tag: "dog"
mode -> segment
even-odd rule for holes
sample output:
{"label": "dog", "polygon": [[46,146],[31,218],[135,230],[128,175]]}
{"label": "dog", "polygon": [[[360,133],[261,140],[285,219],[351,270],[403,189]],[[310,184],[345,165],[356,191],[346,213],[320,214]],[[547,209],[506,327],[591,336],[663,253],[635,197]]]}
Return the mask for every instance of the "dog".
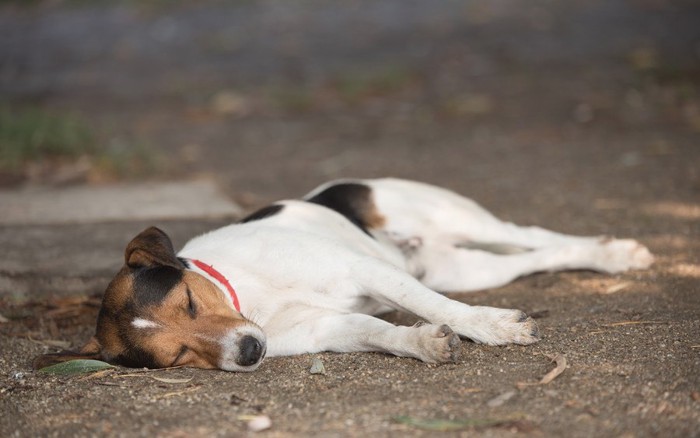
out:
{"label": "dog", "polygon": [[[520,310],[473,306],[448,298],[438,292],[464,292],[498,287],[534,272],[582,269],[611,273],[650,267],[654,256],[636,240],[564,235],[537,227],[523,227],[503,222],[471,200],[445,189],[417,182],[396,179],[354,180],[327,182],[299,200],[285,200],[260,209],[238,222],[193,238],[177,254],[167,234],[154,226],[140,233],[126,247],[125,264],[105,290],[95,334],[79,353],[67,352],[42,355],[36,363],[37,367],[77,358],[91,358],[131,367],[157,368],[183,366],[234,371],[254,371],[264,358],[320,352],[381,352],[436,363],[456,361],[462,337],[487,345],[531,344],[540,340],[536,322]],[[428,322],[411,326],[397,326],[374,316],[392,310],[409,312]]]}

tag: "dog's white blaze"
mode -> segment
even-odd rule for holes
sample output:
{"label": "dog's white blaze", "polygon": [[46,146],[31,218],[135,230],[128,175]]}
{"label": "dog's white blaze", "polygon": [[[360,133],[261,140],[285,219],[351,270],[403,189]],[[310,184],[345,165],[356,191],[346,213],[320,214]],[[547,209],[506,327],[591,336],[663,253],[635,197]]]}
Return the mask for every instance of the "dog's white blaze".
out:
{"label": "dog's white blaze", "polygon": [[131,323],[133,327],[145,329],[146,328],[157,328],[161,326],[155,322],[146,319],[140,318],[135,318]]}

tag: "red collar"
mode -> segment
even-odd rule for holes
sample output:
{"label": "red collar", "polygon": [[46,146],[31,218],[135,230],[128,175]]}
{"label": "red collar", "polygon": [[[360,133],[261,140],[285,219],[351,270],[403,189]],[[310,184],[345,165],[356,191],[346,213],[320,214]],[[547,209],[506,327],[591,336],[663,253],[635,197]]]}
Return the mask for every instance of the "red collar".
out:
{"label": "red collar", "polygon": [[208,265],[199,260],[195,259],[191,259],[192,263],[200,269],[215,279],[224,286],[227,290],[233,302],[235,308],[240,314],[240,307],[239,303],[238,298],[234,289],[224,275],[215,269],[212,265]]}

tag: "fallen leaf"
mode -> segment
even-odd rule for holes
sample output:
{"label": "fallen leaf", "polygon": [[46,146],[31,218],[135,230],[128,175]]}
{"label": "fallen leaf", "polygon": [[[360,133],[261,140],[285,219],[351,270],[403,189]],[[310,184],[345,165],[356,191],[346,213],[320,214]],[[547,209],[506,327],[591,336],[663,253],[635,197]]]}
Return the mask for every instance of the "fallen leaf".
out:
{"label": "fallen leaf", "polygon": [[691,398],[695,401],[697,402],[700,401],[700,392],[696,391],[693,391],[691,394]]}
{"label": "fallen leaf", "polygon": [[39,372],[44,373],[63,375],[67,375],[87,373],[98,371],[108,368],[115,368],[114,366],[102,361],[87,359],[80,359],[78,360],[72,360],[45,367],[40,369]]}
{"label": "fallen leaf", "polygon": [[166,378],[154,376],[149,376],[149,377],[160,382],[174,384],[181,384],[190,382],[193,378],[193,377],[177,379],[178,378]]}
{"label": "fallen leaf", "polygon": [[603,293],[606,294],[612,294],[618,292],[627,288],[633,284],[632,282],[622,282],[613,285],[607,288]]}
{"label": "fallen leaf", "polygon": [[553,360],[555,361],[556,367],[548,373],[540,380],[539,384],[547,384],[554,380],[557,377],[562,374],[567,367],[567,361],[565,356],[559,353]]}
{"label": "fallen leaf", "polygon": [[157,399],[161,399],[168,398],[196,391],[201,388],[199,387],[201,386],[193,386],[186,389],[179,391],[171,392],[160,395],[155,398]]}
{"label": "fallen leaf", "polygon": [[542,378],[539,382],[517,382],[515,386],[519,389],[523,389],[526,387],[531,386],[544,385],[549,383],[561,374],[562,374],[567,367],[567,363],[566,358],[563,354],[557,354],[555,357],[551,358],[556,364],[555,368],[553,369],[544,376]]}
{"label": "fallen leaf", "polygon": [[4,316],[1,313],[0,316],[0,323],[5,323],[9,322],[9,319]]}
{"label": "fallen leaf", "polygon": [[497,407],[502,405],[513,397],[516,393],[515,391],[508,391],[496,397],[495,397],[487,402],[487,406],[492,407]]}

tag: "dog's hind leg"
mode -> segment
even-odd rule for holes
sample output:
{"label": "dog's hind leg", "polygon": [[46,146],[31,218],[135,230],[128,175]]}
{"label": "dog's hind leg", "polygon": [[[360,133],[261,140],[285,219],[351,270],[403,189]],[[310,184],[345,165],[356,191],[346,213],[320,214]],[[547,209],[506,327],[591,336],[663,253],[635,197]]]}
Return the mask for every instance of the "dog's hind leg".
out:
{"label": "dog's hind leg", "polygon": [[478,248],[505,253],[514,253],[526,250],[554,246],[578,244],[595,241],[598,237],[585,237],[568,235],[533,226],[521,226],[501,220],[472,200],[446,189],[422,183],[396,179],[363,180],[363,183],[372,189],[371,198],[374,204],[375,217],[383,217],[383,221],[374,221],[382,225],[376,229],[399,239],[417,236],[424,240],[464,246],[470,248]]}
{"label": "dog's hind leg", "polygon": [[341,314],[331,311],[313,308],[295,312],[294,321],[284,320],[264,328],[268,335],[268,356],[280,356],[327,351],[340,352],[382,352],[404,357],[412,357],[430,363],[450,362],[455,361],[459,353],[460,343],[459,337],[446,325],[395,326],[383,320],[364,314]]}
{"label": "dog's hind leg", "polygon": [[421,282],[432,289],[444,292],[463,292],[498,287],[509,283],[519,277],[539,272],[578,269],[588,269],[602,272],[615,273],[630,269],[647,267],[653,260],[653,256],[642,246],[632,240],[594,240],[588,242],[549,247],[516,254],[504,255],[481,250],[465,249],[446,244],[426,244],[414,250],[410,257],[410,264],[414,273],[418,273]]}

